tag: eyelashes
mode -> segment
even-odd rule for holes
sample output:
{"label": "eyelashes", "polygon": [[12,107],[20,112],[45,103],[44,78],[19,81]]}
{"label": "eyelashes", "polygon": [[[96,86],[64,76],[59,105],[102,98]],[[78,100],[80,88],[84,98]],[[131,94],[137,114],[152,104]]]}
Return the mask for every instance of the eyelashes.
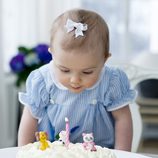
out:
{"label": "eyelashes", "polygon": [[[81,73],[84,74],[89,75],[93,73],[93,71],[86,71],[88,72],[84,71]],[[70,70],[62,69],[60,69],[61,72],[66,73],[70,73]]]}
{"label": "eyelashes", "polygon": [[90,72],[83,72],[81,73],[89,75],[93,73],[93,71],[88,71]]}
{"label": "eyelashes", "polygon": [[60,69],[60,71],[66,73],[70,72],[70,70],[66,70]]}

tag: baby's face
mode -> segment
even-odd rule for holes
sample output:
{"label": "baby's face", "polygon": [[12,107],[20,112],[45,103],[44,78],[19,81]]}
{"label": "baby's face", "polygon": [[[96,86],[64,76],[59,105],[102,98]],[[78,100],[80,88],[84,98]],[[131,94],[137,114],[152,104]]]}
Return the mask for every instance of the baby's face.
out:
{"label": "baby's face", "polygon": [[61,49],[54,49],[53,57],[54,61],[54,72],[57,80],[63,85],[68,88],[71,92],[75,93],[79,93],[88,88],[92,87],[97,81],[99,77],[101,71],[104,64],[105,60],[103,57],[103,55],[98,55],[97,53],[79,52],[81,50],[76,50],[71,52],[67,52]]}

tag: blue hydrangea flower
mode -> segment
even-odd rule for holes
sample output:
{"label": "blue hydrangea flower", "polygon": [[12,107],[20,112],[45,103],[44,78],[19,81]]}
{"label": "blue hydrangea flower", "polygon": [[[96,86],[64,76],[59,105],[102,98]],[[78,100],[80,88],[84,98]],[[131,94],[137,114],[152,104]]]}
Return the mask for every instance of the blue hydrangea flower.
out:
{"label": "blue hydrangea flower", "polygon": [[48,45],[44,44],[41,44],[37,45],[34,49],[35,52],[37,53],[38,57],[42,63],[48,63],[52,60],[52,56],[51,55],[48,51]]}
{"label": "blue hydrangea flower", "polygon": [[22,83],[26,81],[27,78],[31,71],[32,71],[38,68],[43,65],[48,63],[52,60],[52,56],[51,55],[48,51],[48,45],[46,44],[40,44],[35,47],[31,48],[26,48],[28,47],[22,46],[18,47],[18,54],[12,58],[9,64],[10,64],[11,71],[17,76],[16,85],[17,86],[19,87]]}
{"label": "blue hydrangea flower", "polygon": [[14,56],[10,62],[10,66],[13,72],[18,73],[24,70],[25,66],[24,61],[25,55],[23,54],[19,54],[15,56]]}

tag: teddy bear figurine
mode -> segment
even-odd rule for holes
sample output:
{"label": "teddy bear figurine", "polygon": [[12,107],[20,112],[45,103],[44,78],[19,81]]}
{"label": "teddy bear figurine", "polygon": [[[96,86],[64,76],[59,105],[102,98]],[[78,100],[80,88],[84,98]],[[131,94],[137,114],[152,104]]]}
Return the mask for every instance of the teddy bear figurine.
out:
{"label": "teddy bear figurine", "polygon": [[94,140],[93,133],[84,133],[82,134],[83,138],[83,142],[84,140],[83,146],[85,150],[93,151],[97,151],[95,145]]}
{"label": "teddy bear figurine", "polygon": [[45,150],[50,147],[49,146],[49,145],[47,141],[48,137],[47,132],[41,131],[40,132],[36,132],[35,135],[38,142],[39,140],[40,144],[39,149],[41,150]]}

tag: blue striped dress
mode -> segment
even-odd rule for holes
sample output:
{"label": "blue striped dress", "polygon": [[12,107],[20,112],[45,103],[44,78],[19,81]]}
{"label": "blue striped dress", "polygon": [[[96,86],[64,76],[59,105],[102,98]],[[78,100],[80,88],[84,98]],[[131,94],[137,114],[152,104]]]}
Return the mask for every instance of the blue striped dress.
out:
{"label": "blue striped dress", "polygon": [[38,119],[38,130],[42,130],[47,131],[50,141],[54,141],[61,130],[65,130],[65,117],[68,117],[71,131],[70,136],[70,141],[74,143],[79,142],[83,142],[82,133],[89,133],[93,132],[94,138],[95,143],[103,147],[114,148],[115,137],[114,120],[112,116],[111,111],[121,108],[125,106],[134,101],[136,95],[135,90],[130,89],[129,81],[126,75],[122,70],[106,66],[102,70],[100,78],[94,86],[78,94],[71,92],[65,88],[56,81],[53,73],[50,69],[51,61],[49,64],[45,65],[38,69],[33,71],[29,76],[26,82],[26,93],[19,92],[19,101],[24,105],[29,107],[34,118]]}

